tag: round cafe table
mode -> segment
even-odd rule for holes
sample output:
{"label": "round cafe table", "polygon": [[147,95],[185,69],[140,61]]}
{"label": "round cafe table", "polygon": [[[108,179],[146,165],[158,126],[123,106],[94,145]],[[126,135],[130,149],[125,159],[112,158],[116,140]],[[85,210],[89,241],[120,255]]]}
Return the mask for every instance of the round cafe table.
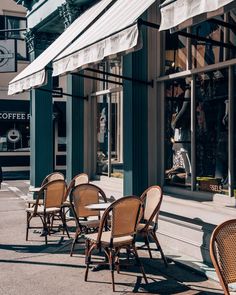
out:
{"label": "round cafe table", "polygon": [[91,204],[86,206],[86,208],[92,210],[96,210],[94,211],[98,210],[102,211],[107,209],[110,205],[112,203],[107,202],[107,203],[102,202],[104,203],[97,203]]}

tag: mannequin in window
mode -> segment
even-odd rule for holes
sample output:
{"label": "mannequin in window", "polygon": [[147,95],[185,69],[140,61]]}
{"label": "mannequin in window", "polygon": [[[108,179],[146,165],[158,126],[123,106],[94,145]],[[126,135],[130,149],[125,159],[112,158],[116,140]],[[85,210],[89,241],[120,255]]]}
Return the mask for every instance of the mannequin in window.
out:
{"label": "mannequin in window", "polygon": [[[178,168],[182,168],[182,173],[177,173],[172,176],[172,181],[179,183],[190,183],[191,172],[190,155],[190,142],[191,138],[190,127],[190,102],[191,96],[190,81],[187,77],[185,81],[186,83],[183,98],[182,105],[179,105],[175,113],[172,118],[171,126],[174,132],[174,136],[173,151],[174,152],[173,159],[173,167],[174,169]],[[181,171],[181,169],[178,170]]]}

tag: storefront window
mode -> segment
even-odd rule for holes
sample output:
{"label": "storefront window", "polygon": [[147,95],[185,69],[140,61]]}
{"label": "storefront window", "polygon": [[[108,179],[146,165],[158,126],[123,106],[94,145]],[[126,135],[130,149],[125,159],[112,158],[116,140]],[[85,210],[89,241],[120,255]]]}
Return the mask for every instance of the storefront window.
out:
{"label": "storefront window", "polygon": [[[26,48],[25,35],[24,37],[25,31],[21,31],[15,30],[17,31],[13,31],[6,33],[7,38],[10,39],[16,39],[17,45],[17,59],[20,60],[26,60],[28,59],[27,46]],[[9,30],[16,29],[24,29],[27,27],[25,18],[15,17],[10,16],[6,16],[6,24],[5,28]]]}
{"label": "storefront window", "polygon": [[13,106],[6,101],[1,101],[0,104],[1,111],[0,112],[0,121],[1,125],[0,132],[0,152],[7,151],[29,151],[30,147],[30,126],[29,103],[27,102],[15,101]]}
{"label": "storefront window", "polygon": [[190,120],[190,103],[191,99],[190,94],[190,78],[178,79],[166,83],[165,97],[166,115],[166,131],[165,146],[166,156],[165,175],[166,183],[171,184],[185,186],[190,186],[191,182],[191,165],[190,161],[191,155],[191,143]]}
{"label": "storefront window", "polygon": [[227,193],[228,183],[228,70],[217,70],[202,74],[197,76],[196,83],[196,166],[197,184],[200,190]]}
{"label": "storefront window", "polygon": [[[121,59],[117,60],[113,60],[101,63],[96,68],[104,73],[97,73],[97,77],[104,80],[96,80],[95,85],[96,91],[103,94],[96,94],[97,106],[97,174],[107,174],[110,176],[122,177],[123,171],[122,136],[122,109],[123,93],[119,83],[121,82],[121,78],[107,74],[110,73],[116,75],[122,75]],[[113,83],[109,81],[115,81]]]}
{"label": "storefront window", "polygon": [[55,139],[57,143],[57,150],[58,152],[63,151],[63,152],[66,151],[66,102],[54,101],[53,107],[53,111],[55,134]]}
{"label": "storefront window", "polygon": [[[227,14],[214,18],[173,34],[166,32],[166,47],[165,54],[166,58],[165,69],[165,75],[172,73],[174,75],[165,77],[165,177],[165,184],[178,186],[206,192],[217,193],[235,196],[235,156],[236,140],[234,108],[235,78],[236,74],[234,60],[236,55],[235,22],[235,10]],[[233,67],[225,67],[224,61],[230,63],[231,58]],[[188,38],[182,39],[181,34],[190,34]],[[186,69],[192,74],[186,78]]]}

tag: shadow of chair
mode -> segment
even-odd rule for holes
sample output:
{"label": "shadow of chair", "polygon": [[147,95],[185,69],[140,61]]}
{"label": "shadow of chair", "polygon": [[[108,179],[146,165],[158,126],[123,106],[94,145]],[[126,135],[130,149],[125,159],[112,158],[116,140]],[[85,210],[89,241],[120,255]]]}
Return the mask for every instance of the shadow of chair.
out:
{"label": "shadow of chair", "polygon": [[232,219],[224,222],[217,226],[213,232],[211,237],[210,244],[210,256],[215,269],[225,294],[230,295],[229,288],[229,284],[236,282],[236,223],[236,219]]}
{"label": "shadow of chair", "polygon": [[[86,243],[86,259],[85,257],[86,264],[85,281],[87,281],[89,268],[90,265],[96,263],[97,265],[97,261],[92,261],[91,256],[94,249],[104,249],[105,254],[108,260],[107,264],[109,264],[111,272],[112,282],[113,291],[115,291],[114,274],[115,266],[117,267],[117,271],[119,272],[120,262],[119,263],[120,250],[123,248],[133,253],[137,263],[142,273],[146,283],[147,283],[147,279],[145,274],[144,269],[141,263],[135,246],[135,240],[136,230],[141,210],[142,210],[142,203],[139,197],[133,196],[128,196],[120,199],[114,202],[107,208],[102,217],[98,233],[93,233],[85,235]],[[108,231],[104,231],[107,222],[109,218],[111,215],[111,229]],[[102,262],[102,264],[106,263],[106,262]]]}
{"label": "shadow of chair", "polygon": [[97,230],[99,226],[100,222],[100,211],[96,210],[92,210],[85,207],[92,204],[99,203],[100,200],[107,203],[107,198],[103,190],[97,186],[88,182],[87,184],[81,184],[74,187],[71,192],[70,197],[70,202],[72,211],[75,218],[76,226],[76,230],[74,239],[72,243],[71,249],[70,256],[72,256],[74,249],[76,241],[77,243],[78,238],[82,233],[86,233]]}
{"label": "shadow of chair", "polygon": [[[138,224],[137,231],[138,234],[143,237],[145,243],[144,246],[146,246],[148,250],[150,257],[152,259],[152,255],[149,243],[150,238],[155,242],[163,260],[166,266],[168,266],[168,264],[165,256],[162,249],[159,241],[156,234],[160,209],[163,197],[162,189],[158,186],[155,185],[150,187],[144,191],[140,198],[143,203],[144,207],[143,216],[140,223]],[[143,247],[139,247],[139,249],[143,249]]]}
{"label": "shadow of chair", "polygon": [[[62,204],[66,188],[66,182],[61,179],[59,180],[55,180],[48,182],[41,187],[37,195],[34,206],[26,208],[27,217],[26,226],[26,240],[28,240],[29,229],[36,228],[39,227],[30,227],[30,223],[33,217],[38,217],[41,219],[43,226],[43,234],[45,237],[45,242],[47,245],[47,236],[50,235],[50,231],[52,227],[52,219],[56,213],[60,218],[63,224],[63,228],[66,232],[69,238],[70,237],[68,231],[62,212]],[[42,198],[43,202],[40,206],[39,202]]]}

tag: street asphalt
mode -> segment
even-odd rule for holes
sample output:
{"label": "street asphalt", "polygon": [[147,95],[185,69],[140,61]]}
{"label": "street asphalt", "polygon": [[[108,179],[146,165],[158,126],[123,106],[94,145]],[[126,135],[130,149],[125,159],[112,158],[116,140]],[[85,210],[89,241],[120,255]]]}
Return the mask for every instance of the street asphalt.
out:
{"label": "street asphalt", "polygon": [[[69,255],[71,240],[59,230],[48,237],[49,243],[45,246],[44,237],[40,237],[41,229],[31,230],[29,234],[29,241],[25,240],[26,217],[25,208],[25,200],[28,194],[29,181],[20,180],[22,181],[4,181],[0,194],[0,295],[48,295],[61,294],[65,295],[82,294],[112,294],[111,278],[110,271],[106,269],[94,272],[90,270],[88,278],[88,282],[84,282],[85,265],[84,252],[84,243],[77,244],[74,256]],[[121,266],[121,270],[119,274],[115,273],[116,294],[202,294],[223,294],[220,285],[215,281],[210,280],[191,269],[178,265],[172,259],[166,269],[157,251],[153,251],[153,259],[148,258],[147,251],[140,250],[139,254],[143,263],[148,280],[148,285],[144,282],[138,268],[133,264]],[[74,221],[70,221],[70,231],[71,237],[73,237],[74,227]],[[102,253],[95,253],[95,258],[102,259]],[[41,226],[40,220],[36,220],[33,224]]]}

